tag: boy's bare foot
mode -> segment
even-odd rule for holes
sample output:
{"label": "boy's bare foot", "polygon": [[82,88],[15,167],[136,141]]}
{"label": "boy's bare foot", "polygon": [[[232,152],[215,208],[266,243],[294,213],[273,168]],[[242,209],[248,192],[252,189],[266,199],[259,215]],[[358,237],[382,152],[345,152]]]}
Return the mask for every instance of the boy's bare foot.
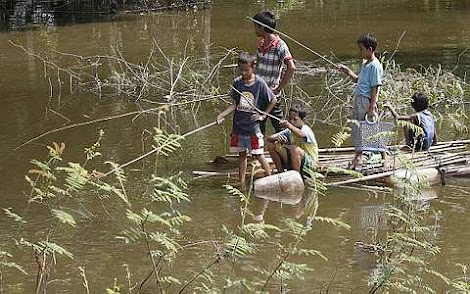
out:
{"label": "boy's bare foot", "polygon": [[241,182],[235,185],[235,186],[239,191],[244,193],[245,192],[247,191],[246,184],[245,182]]}
{"label": "boy's bare foot", "polygon": [[347,168],[348,169],[352,170],[356,170],[360,167],[362,166],[362,160],[353,159],[349,164]]}

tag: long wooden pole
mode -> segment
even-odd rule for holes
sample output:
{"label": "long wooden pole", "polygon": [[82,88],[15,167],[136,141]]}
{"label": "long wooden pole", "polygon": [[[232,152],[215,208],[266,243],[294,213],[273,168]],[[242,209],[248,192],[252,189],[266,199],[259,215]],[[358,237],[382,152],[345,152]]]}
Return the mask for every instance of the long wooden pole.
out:
{"label": "long wooden pole", "polygon": [[[161,150],[161,148],[153,147],[155,148],[146,153],[134,159],[115,168],[109,171],[100,177],[105,177],[117,171],[118,170],[123,168],[140,160],[160,150]],[[179,137],[168,143],[171,143],[177,141],[207,128],[213,126],[217,124],[217,120],[206,125],[186,133]]]}
{"label": "long wooden pole", "polygon": [[[392,175],[396,172],[396,170],[392,170],[392,171],[385,172],[377,174],[366,176],[361,177],[337,182],[329,183],[325,184],[325,186],[334,186],[343,185],[360,182],[377,179],[385,177]],[[467,158],[461,158],[463,159],[457,159],[449,162],[446,164],[457,163],[467,161]],[[438,163],[427,166],[421,168],[433,168],[438,167],[442,164],[441,163]]]}
{"label": "long wooden pole", "polygon": [[280,122],[283,120],[281,119],[279,119],[279,118],[272,115],[264,111],[263,111],[257,107],[251,102],[250,98],[245,95],[239,91],[239,90],[232,86],[230,87],[237,92],[240,95],[246,98],[247,102],[258,112],[267,116]]}
{"label": "long wooden pole", "polygon": [[246,18],[261,26],[265,27],[287,38],[303,48],[317,56],[335,67],[337,67],[337,64],[336,64],[322,55],[298,41],[286,34],[267,25],[259,21],[254,19],[251,17],[247,16]]}

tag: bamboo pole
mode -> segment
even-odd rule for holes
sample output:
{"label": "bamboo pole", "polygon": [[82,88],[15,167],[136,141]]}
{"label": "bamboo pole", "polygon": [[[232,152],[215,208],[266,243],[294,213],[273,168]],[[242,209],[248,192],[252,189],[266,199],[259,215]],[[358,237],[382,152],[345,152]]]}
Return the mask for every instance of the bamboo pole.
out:
{"label": "bamboo pole", "polygon": [[[105,177],[117,171],[118,170],[123,168],[140,160],[162,149],[160,148],[154,147],[153,149],[146,153],[134,159],[115,168],[109,171],[100,177]],[[206,125],[186,133],[170,142],[168,143],[171,143],[187,137],[195,133],[217,124],[217,120]]]}
{"label": "bamboo pole", "polygon": [[328,59],[324,56],[320,54],[293,38],[286,34],[267,25],[261,22],[256,20],[251,17],[247,16],[246,18],[261,26],[265,27],[287,38],[303,48],[332,65],[336,68],[337,64]]}
{"label": "bamboo pole", "polygon": [[[344,185],[348,184],[361,182],[371,180],[373,180],[386,177],[394,174],[397,170],[391,170],[393,171],[389,171],[362,177],[337,182],[329,183],[325,184],[325,186],[333,186]],[[458,159],[451,161],[448,162],[448,164],[452,164],[461,162],[465,162],[469,159],[465,158],[461,158],[463,159]],[[422,167],[416,170],[419,171],[419,169],[428,168],[433,168],[438,167],[442,164],[433,164],[433,165]]]}

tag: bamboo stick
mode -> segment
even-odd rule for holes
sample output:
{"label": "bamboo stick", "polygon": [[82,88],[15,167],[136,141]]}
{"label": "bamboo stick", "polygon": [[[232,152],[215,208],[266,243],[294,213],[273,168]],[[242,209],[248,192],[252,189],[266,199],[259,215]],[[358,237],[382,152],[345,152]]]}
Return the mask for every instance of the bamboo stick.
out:
{"label": "bamboo stick", "polygon": [[[324,186],[333,186],[344,185],[348,184],[361,182],[371,180],[373,180],[389,176],[394,174],[397,170],[391,170],[393,171],[382,172],[384,173],[375,174],[358,178],[351,179],[337,182],[324,184],[326,185]],[[468,158],[464,158],[462,159],[457,159],[449,162],[448,164],[462,162],[466,162]],[[433,168],[441,166],[438,164],[435,164],[428,166],[420,168]]]}
{"label": "bamboo stick", "polygon": [[254,19],[251,17],[247,16],[246,18],[252,21],[257,24],[267,28],[287,38],[308,51],[332,65],[336,68],[337,64],[328,59],[322,55],[318,53],[312,49],[303,44],[286,34],[267,25]]}
{"label": "bamboo stick", "polygon": [[[125,167],[142,159],[160,150],[160,148],[158,148],[154,147],[153,149],[146,153],[134,159],[115,168],[109,171],[101,177],[105,177],[114,172]],[[217,120],[206,125],[186,133],[183,135],[172,141],[178,141],[176,140],[182,139],[195,133],[217,124]]]}

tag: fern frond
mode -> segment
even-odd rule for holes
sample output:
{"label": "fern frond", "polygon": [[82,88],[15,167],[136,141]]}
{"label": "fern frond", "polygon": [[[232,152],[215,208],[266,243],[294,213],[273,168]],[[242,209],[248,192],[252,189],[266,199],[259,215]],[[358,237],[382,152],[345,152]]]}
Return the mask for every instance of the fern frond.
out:
{"label": "fern frond", "polygon": [[292,254],[302,256],[318,256],[323,259],[323,260],[328,261],[328,258],[319,251],[317,250],[309,249],[295,248],[292,250]]}
{"label": "fern frond", "polygon": [[51,209],[51,214],[58,219],[59,219],[59,221],[65,224],[67,224],[73,227],[77,226],[76,225],[75,218],[74,220],[73,216],[66,212],[62,210],[55,209]]}
{"label": "fern frond", "polygon": [[242,202],[249,203],[249,199],[245,196],[245,194],[241,192],[241,191],[234,187],[230,185],[224,185],[224,186],[228,191],[228,193],[238,199]]}
{"label": "fern frond", "polygon": [[22,274],[27,275],[29,274],[21,267],[21,266],[14,262],[12,262],[0,261],[0,268],[4,267],[8,268],[12,268],[17,270],[21,272]]}
{"label": "fern frond", "polygon": [[3,208],[4,211],[6,216],[10,218],[16,222],[24,223],[28,223],[22,217],[15,213],[11,211],[12,208],[10,207],[8,208]]}
{"label": "fern frond", "polygon": [[351,226],[339,219],[332,219],[334,218],[316,216],[314,219],[314,220],[328,223],[345,229],[348,230],[352,227]]}
{"label": "fern frond", "polygon": [[256,223],[248,223],[250,224],[245,224],[241,227],[240,231],[244,234],[256,239],[269,239],[269,234],[265,230],[281,231],[281,229],[273,225],[268,224]]}
{"label": "fern frond", "polygon": [[227,242],[225,244],[225,252],[224,256],[229,260],[234,261],[239,258],[241,258],[254,253],[257,249],[255,244],[247,241],[246,239],[237,235],[233,235],[231,239]]}
{"label": "fern frond", "polygon": [[57,167],[57,171],[64,171],[66,174],[65,180],[66,182],[65,186],[71,190],[76,192],[83,189],[89,180],[90,179],[90,175],[87,170],[77,163],[69,162],[67,167]]}

